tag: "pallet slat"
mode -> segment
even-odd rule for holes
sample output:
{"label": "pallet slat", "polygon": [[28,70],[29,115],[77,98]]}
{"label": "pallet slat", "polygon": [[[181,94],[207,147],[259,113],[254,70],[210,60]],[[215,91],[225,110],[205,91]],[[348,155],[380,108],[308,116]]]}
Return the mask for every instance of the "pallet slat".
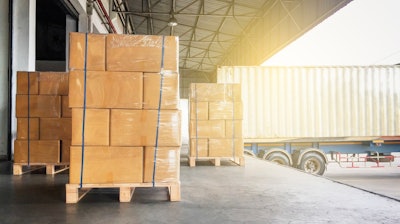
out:
{"label": "pallet slat", "polygon": [[221,164],[221,160],[228,160],[233,162],[241,166],[245,166],[245,162],[244,157],[234,157],[236,158],[228,157],[188,157],[188,162],[190,167],[195,167],[196,165],[196,161],[203,160],[201,161],[207,160],[213,162],[215,166],[220,166]]}
{"label": "pallet slat", "polygon": [[13,175],[21,175],[33,172],[34,171],[41,169],[46,169],[46,174],[49,175],[54,175],[69,169],[69,163],[59,163],[55,164],[41,163],[30,163],[29,165],[26,163],[14,163],[13,166]]}
{"label": "pallet slat", "polygon": [[[119,188],[119,198],[120,202],[130,202],[134,194],[135,188],[140,187],[153,187],[153,183],[128,183],[124,184],[83,184],[82,187],[78,184],[66,184],[66,203],[76,203],[80,201],[92,188]],[[155,187],[168,187],[169,197],[169,201],[181,201],[180,182],[174,183],[155,183]]]}

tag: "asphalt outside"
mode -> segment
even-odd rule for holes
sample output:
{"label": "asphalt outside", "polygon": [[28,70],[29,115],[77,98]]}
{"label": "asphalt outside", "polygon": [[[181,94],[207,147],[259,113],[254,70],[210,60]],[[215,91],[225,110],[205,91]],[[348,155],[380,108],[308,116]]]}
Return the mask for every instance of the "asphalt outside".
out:
{"label": "asphalt outside", "polygon": [[367,162],[369,163],[365,164],[364,162],[352,163],[343,163],[340,165],[336,163],[330,163],[323,177],[330,179],[334,181],[367,191],[376,194],[378,194],[395,199],[400,200],[400,158],[396,158],[395,161],[390,164],[388,163],[380,163],[378,168],[376,163]]}

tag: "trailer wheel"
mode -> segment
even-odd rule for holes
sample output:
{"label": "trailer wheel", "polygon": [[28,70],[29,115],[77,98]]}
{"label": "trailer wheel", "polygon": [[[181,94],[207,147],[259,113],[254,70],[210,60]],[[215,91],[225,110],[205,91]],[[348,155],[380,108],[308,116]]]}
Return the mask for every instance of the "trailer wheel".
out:
{"label": "trailer wheel", "polygon": [[273,152],[269,154],[263,159],[282,165],[289,166],[290,166],[290,162],[288,157],[282,153],[278,152]]}
{"label": "trailer wheel", "polygon": [[319,175],[323,175],[324,171],[325,173],[326,166],[323,158],[317,153],[312,152],[310,153],[305,154],[301,161],[299,169],[303,170],[308,173]]}
{"label": "trailer wheel", "polygon": [[256,157],[256,156],[253,151],[246,149],[244,149],[244,154],[254,157]]}

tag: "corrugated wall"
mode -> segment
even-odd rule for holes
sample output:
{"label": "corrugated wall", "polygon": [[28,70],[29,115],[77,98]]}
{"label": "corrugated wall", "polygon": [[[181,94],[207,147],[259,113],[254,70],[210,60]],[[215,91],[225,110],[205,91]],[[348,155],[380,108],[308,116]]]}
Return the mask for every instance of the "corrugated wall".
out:
{"label": "corrugated wall", "polygon": [[239,67],[222,67],[218,69],[218,83],[241,83],[242,87],[243,107],[243,129],[244,139],[259,138],[314,137],[344,137],[367,136],[400,136],[400,66],[340,67]]}

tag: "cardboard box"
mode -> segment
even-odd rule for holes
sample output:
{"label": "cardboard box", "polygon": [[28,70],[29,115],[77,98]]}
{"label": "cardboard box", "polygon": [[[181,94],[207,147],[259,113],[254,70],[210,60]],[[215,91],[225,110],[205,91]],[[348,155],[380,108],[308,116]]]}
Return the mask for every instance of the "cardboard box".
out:
{"label": "cardboard box", "polygon": [[[56,118],[61,116],[61,96],[45,95],[16,95],[16,118],[29,117],[45,117],[49,118],[51,117]],[[29,112],[28,109],[28,96],[29,98]]]}
{"label": "cardboard box", "polygon": [[[157,133],[158,110],[127,110],[113,109],[111,112],[111,146],[155,146]],[[180,111],[176,110],[161,110],[159,118],[158,141],[158,146],[181,146],[181,120]]]}
{"label": "cardboard box", "polygon": [[192,138],[225,138],[225,120],[191,120],[189,126],[189,137]]}
{"label": "cardboard box", "polygon": [[72,119],[70,118],[40,118],[40,139],[43,140],[71,140],[72,130]]}
{"label": "cardboard box", "polygon": [[231,120],[233,119],[237,120],[241,120],[243,119],[242,110],[242,102],[238,101],[234,102],[235,101],[220,101],[218,102],[210,102],[209,105],[209,119],[212,120],[218,120],[222,119]]}
{"label": "cardboard box", "polygon": [[164,50],[164,56],[163,61],[164,65],[163,70],[175,72],[179,72],[179,37],[177,36],[163,36],[165,37]]}
{"label": "cardboard box", "polygon": [[208,157],[208,139],[200,139],[192,138],[190,139],[190,143],[189,156],[192,157]]}
{"label": "cardboard box", "polygon": [[[18,71],[17,74],[17,94],[39,94],[39,86],[38,82],[39,78],[39,73],[37,72],[28,72]],[[29,80],[28,78],[29,76]]]}
{"label": "cardboard box", "polygon": [[[110,115],[110,111],[107,109],[85,109],[85,120],[84,143],[85,145],[94,146],[107,146],[109,145]],[[82,145],[82,131],[83,109],[73,108],[72,111],[72,140],[71,144],[74,146],[78,145]]]}
{"label": "cardboard box", "polygon": [[[89,146],[85,148],[83,164],[83,184],[108,184],[131,183],[142,183],[143,179],[143,147],[120,147],[98,146]],[[72,184],[80,184],[81,170],[82,147],[71,147],[69,183]]]}
{"label": "cardboard box", "polygon": [[69,96],[62,96],[61,99],[62,103],[61,101],[61,108],[62,106],[61,113],[61,117],[66,118],[71,118],[72,116],[72,111],[70,107],[69,109]]}
{"label": "cardboard box", "polygon": [[[28,140],[28,118],[18,118],[17,121],[17,139],[22,140]],[[39,118],[29,118],[29,139],[32,140],[39,140]]]}
{"label": "cardboard box", "polygon": [[65,163],[69,163],[70,161],[70,154],[71,140],[61,140],[61,155],[60,162]]}
{"label": "cardboard box", "polygon": [[161,62],[163,59],[164,70],[178,71],[178,37],[174,36],[165,36],[164,49],[164,58],[162,58],[163,36],[147,35],[131,35],[109,34],[106,41],[107,48],[106,52],[107,66],[107,71],[132,71],[155,72],[161,72]]}
{"label": "cardboard box", "polygon": [[227,138],[225,139],[209,139],[209,156],[212,157],[242,157],[243,155],[244,148],[243,139],[239,138],[235,139],[231,139]]}
{"label": "cardboard box", "polygon": [[[96,72],[88,71],[86,75],[86,108],[117,108],[138,109],[142,109],[143,95],[143,74],[140,72]],[[84,71],[70,71],[70,84],[69,107],[83,107],[84,95]]]}
{"label": "cardboard box", "polygon": [[68,73],[66,72],[40,72],[39,75],[39,94],[42,95],[68,95]]}
{"label": "cardboard box", "polygon": [[212,102],[227,101],[241,101],[241,89],[240,84],[227,84],[207,83],[190,83],[190,101],[208,101]]}
{"label": "cardboard box", "polygon": [[143,109],[159,109],[160,89],[161,89],[162,98],[161,103],[161,109],[179,109],[179,77],[178,73],[168,73],[163,75],[163,82],[161,87],[161,73],[144,73],[143,80],[144,86],[143,88],[144,92],[144,96]]}
{"label": "cardboard box", "polygon": [[226,132],[225,134],[226,138],[242,138],[243,134],[242,133],[242,120],[226,120],[225,127]]}
{"label": "cardboard box", "polygon": [[[58,140],[14,140],[14,163],[27,163],[29,158],[29,163],[59,163],[60,153],[60,141]],[[29,145],[29,151],[28,148],[28,143]],[[28,156],[29,153],[29,157]]]}
{"label": "cardboard box", "polygon": [[154,175],[154,182],[159,183],[165,182],[169,183],[178,182],[180,178],[180,147],[157,147],[157,151],[155,155],[155,147],[144,147],[144,178],[143,182],[148,183],[153,181],[154,159],[156,155],[156,167]]}
{"label": "cardboard box", "polygon": [[85,58],[87,61],[87,71],[105,71],[105,55],[106,45],[105,43],[106,35],[96,34],[88,34],[87,39],[88,45],[87,50],[87,54],[85,57],[85,50],[86,46],[85,33],[70,33],[69,60],[69,70],[84,70]]}
{"label": "cardboard box", "polygon": [[208,102],[200,102],[190,101],[190,119],[193,120],[208,120],[209,118],[209,109]]}

